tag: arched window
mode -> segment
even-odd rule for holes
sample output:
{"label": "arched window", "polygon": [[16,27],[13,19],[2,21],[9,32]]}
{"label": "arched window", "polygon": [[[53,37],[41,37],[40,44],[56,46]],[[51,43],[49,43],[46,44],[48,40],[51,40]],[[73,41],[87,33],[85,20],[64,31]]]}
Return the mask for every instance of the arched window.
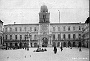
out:
{"label": "arched window", "polygon": [[17,27],[15,27],[15,31],[17,31]]}
{"label": "arched window", "polygon": [[75,33],[74,35],[73,33],[73,39],[77,38],[76,37]]}
{"label": "arched window", "polygon": [[34,31],[37,31],[37,28],[35,26]]}
{"label": "arched window", "polygon": [[36,35],[34,35],[34,39],[36,40]]}
{"label": "arched window", "polygon": [[26,27],[24,27],[24,28],[26,32]]}
{"label": "arched window", "polygon": [[32,31],[32,27],[30,27],[30,33]]}
{"label": "arched window", "polygon": [[22,31],[22,28],[20,26],[20,31]]}
{"label": "arched window", "polygon": [[55,27],[53,27],[53,31],[55,31]]}
{"label": "arched window", "polygon": [[10,32],[12,32],[12,28],[10,26]]}
{"label": "arched window", "polygon": [[71,37],[69,33],[68,35],[68,39],[72,38]]}
{"label": "arched window", "polygon": [[79,30],[81,30],[81,27],[79,25]]}
{"label": "arched window", "polygon": [[70,31],[70,25],[68,28],[68,31]]}
{"label": "arched window", "polygon": [[64,32],[66,27],[64,25],[63,30]]}
{"label": "arched window", "polygon": [[7,28],[5,28],[5,32],[7,32]]}
{"label": "arched window", "polygon": [[55,40],[55,34],[53,34],[53,40]]}
{"label": "arched window", "polygon": [[60,31],[60,27],[58,27],[58,31]]}
{"label": "arched window", "polygon": [[15,40],[17,40],[17,35],[15,35]]}
{"label": "arched window", "polygon": [[65,33],[64,35],[63,33],[63,39],[67,38],[66,37]]}
{"label": "arched window", "polygon": [[26,41],[27,38],[27,35],[24,36]]}
{"label": "arched window", "polygon": [[5,35],[6,39],[7,41],[7,35]]}
{"label": "arched window", "polygon": [[75,30],[75,26],[73,26],[73,30]]}
{"label": "arched window", "polygon": [[20,40],[22,40],[22,35],[20,35]]}
{"label": "arched window", "polygon": [[12,35],[10,35],[10,40],[12,40]]}
{"label": "arched window", "polygon": [[58,34],[58,40],[62,39],[61,38],[60,34]]}

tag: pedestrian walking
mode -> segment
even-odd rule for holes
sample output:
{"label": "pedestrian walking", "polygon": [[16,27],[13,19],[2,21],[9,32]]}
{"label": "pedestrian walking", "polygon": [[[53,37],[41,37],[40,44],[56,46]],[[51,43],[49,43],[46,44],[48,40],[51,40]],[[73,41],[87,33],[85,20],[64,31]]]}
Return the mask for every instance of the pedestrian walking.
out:
{"label": "pedestrian walking", "polygon": [[61,51],[63,50],[62,43],[60,43],[60,47]]}
{"label": "pedestrian walking", "polygon": [[57,49],[55,45],[54,50],[55,55],[57,53]]}
{"label": "pedestrian walking", "polygon": [[61,51],[63,50],[62,46],[60,47]]}

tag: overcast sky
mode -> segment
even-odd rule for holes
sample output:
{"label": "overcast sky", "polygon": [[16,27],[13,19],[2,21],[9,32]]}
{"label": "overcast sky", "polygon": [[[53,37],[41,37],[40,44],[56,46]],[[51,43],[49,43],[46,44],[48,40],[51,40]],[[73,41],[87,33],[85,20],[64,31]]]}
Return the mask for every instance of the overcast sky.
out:
{"label": "overcast sky", "polygon": [[22,24],[34,23],[38,23],[39,21],[39,16],[40,8],[42,5],[46,5],[48,8],[49,13],[50,11],[50,22],[53,23],[58,23],[59,21],[59,10],[60,12],[60,22],[63,23],[75,23],[73,22],[77,23],[82,22],[86,22],[84,21],[88,18],[86,17],[89,17],[89,0],[0,0],[0,18],[4,23],[5,24],[13,24],[14,22]]}

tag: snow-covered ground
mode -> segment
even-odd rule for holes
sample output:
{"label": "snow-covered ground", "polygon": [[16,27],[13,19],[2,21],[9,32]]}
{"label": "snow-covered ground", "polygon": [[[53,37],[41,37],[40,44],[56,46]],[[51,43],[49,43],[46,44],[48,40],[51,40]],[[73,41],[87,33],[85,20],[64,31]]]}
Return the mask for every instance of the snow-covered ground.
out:
{"label": "snow-covered ground", "polygon": [[68,48],[64,48],[62,52],[61,51],[59,47],[56,55],[55,53],[54,55],[53,48],[45,48],[48,50],[44,52],[32,52],[37,49],[35,48],[30,48],[30,50],[28,51],[23,49],[13,50],[0,50],[0,61],[89,61],[89,49],[85,48],[82,48],[82,52],[80,52],[78,48],[71,48],[73,49]]}

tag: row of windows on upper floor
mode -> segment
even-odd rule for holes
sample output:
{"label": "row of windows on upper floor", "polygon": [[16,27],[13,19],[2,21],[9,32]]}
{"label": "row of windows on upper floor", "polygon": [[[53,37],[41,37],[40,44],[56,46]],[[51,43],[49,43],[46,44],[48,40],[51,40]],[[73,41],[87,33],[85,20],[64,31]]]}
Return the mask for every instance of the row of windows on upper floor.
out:
{"label": "row of windows on upper floor", "polygon": [[[66,34],[63,34],[62,38],[63,37],[62,39],[68,39],[72,39],[71,36],[71,34],[68,34],[68,37],[66,37]],[[76,38],[76,34],[74,34],[72,35],[73,39],[77,39]],[[58,34],[58,40],[60,40],[61,38],[61,34]],[[55,34],[53,34],[53,40],[57,39],[56,38]],[[78,34],[78,39],[82,38],[81,37],[81,34]]]}
{"label": "row of windows on upper floor", "polygon": [[[27,40],[28,39],[27,35],[14,35],[15,37],[14,39],[12,35],[5,35],[5,39],[4,37],[5,40],[9,39],[12,40],[13,39],[18,40],[18,38],[19,36],[20,38],[19,39],[22,40],[23,40],[23,36],[24,36],[24,40]],[[31,34],[30,36],[30,40],[33,40],[31,39],[36,40],[37,40],[37,34],[36,36],[35,34],[33,39]],[[67,39],[66,36],[66,34],[63,34],[62,38],[63,37],[62,39]],[[53,34],[52,39],[55,40],[56,40],[56,38],[55,34]],[[61,40],[61,34],[58,34],[58,40]],[[68,39],[71,39],[71,35],[72,34],[68,34]],[[72,37],[73,35],[73,39],[76,39],[76,34],[73,34]],[[78,39],[82,38],[81,37],[81,34],[78,34]]]}
{"label": "row of windows on upper floor", "polygon": [[[15,40],[13,39],[18,40],[20,39],[21,40],[28,40],[28,38],[29,36],[25,35],[13,35],[15,36],[11,35],[5,35],[4,38],[6,40]],[[33,40],[37,40],[37,36],[35,34],[33,39],[31,34],[30,36],[30,39],[30,40],[35,39]],[[19,37],[20,37],[20,38],[19,39]],[[24,37],[24,38],[23,39],[23,37]]]}
{"label": "row of windows on upper floor", "polygon": [[[14,29],[10,27],[6,27],[5,30],[5,32],[9,32],[8,31],[12,32],[13,30]],[[64,27],[63,25],[63,29],[62,27],[63,31],[68,31],[66,30],[71,31],[71,25],[70,27],[69,25],[67,30],[65,25]],[[29,31],[32,31],[30,32],[34,31],[38,31],[38,28],[36,27],[32,28],[34,27],[30,27]],[[17,28],[19,27],[15,27],[15,29],[16,33],[18,30],[18,28],[20,32],[23,31],[22,27]],[[55,28],[57,27],[52,27],[54,32],[55,31],[56,31],[57,28],[59,32],[60,30],[61,32],[61,27]],[[77,31],[84,29],[80,26],[79,26]],[[73,31],[75,31],[77,29],[74,25],[73,27]],[[26,27],[24,27],[24,31],[28,31],[28,28]]]}
{"label": "row of windows on upper floor", "polygon": [[[83,29],[80,25],[78,28],[74,26],[73,27],[72,29],[71,26],[65,27],[67,26],[63,26],[62,30],[63,30],[64,31],[73,31],[71,30],[76,31],[81,31]],[[56,31],[56,27],[53,27],[53,31]],[[58,31],[60,31],[61,29],[62,28],[58,27]]]}
{"label": "row of windows on upper floor", "polygon": [[29,30],[28,29],[27,27],[21,28],[23,27],[15,27],[14,29],[10,27],[6,27],[5,30],[5,32],[10,32],[8,31],[12,32],[16,31],[15,32],[21,31],[19,32],[26,31],[31,31],[29,32],[34,31],[36,31],[34,32],[38,31],[38,28],[36,27],[34,27],[34,30],[31,26]]}

